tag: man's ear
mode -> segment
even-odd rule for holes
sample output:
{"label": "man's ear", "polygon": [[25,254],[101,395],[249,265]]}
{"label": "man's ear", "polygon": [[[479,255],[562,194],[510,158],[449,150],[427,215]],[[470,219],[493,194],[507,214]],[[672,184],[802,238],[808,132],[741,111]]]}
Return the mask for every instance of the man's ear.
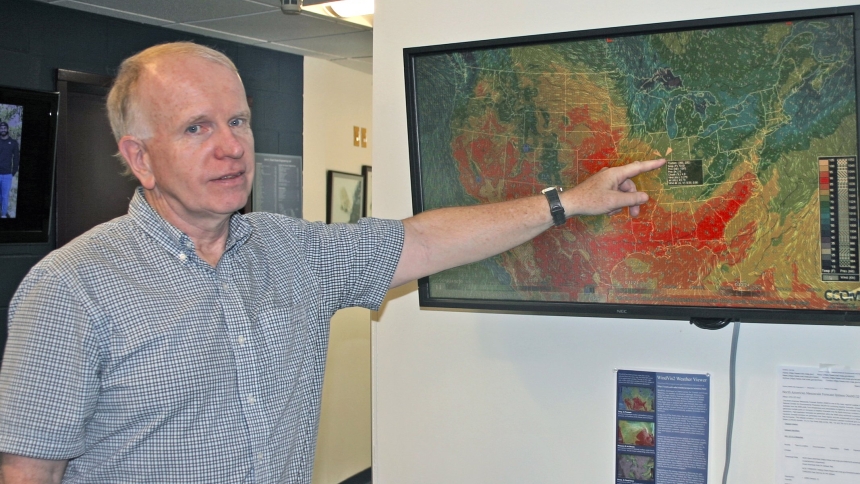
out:
{"label": "man's ear", "polygon": [[119,152],[126,162],[131,171],[146,190],[153,190],[155,183],[155,179],[151,168],[149,156],[143,141],[136,137],[130,135],[126,135],[121,138],[118,143]]}

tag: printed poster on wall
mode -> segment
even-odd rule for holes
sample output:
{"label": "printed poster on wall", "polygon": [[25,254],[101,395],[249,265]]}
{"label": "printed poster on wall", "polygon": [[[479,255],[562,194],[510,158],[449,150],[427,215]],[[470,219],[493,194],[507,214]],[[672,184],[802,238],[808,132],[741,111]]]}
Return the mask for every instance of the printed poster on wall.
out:
{"label": "printed poster on wall", "polygon": [[707,484],[709,428],[710,377],[706,374],[665,373],[628,370],[617,370],[616,449],[616,484]]}
{"label": "printed poster on wall", "polygon": [[255,176],[252,197],[252,206],[254,211],[263,211],[301,218],[303,214],[302,197],[302,157],[298,156],[263,153],[255,153]]}

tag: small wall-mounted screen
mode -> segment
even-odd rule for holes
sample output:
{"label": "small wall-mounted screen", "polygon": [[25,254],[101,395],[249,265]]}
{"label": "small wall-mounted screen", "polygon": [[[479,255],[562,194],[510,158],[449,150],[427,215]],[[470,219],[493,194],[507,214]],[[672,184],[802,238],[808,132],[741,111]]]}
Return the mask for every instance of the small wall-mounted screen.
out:
{"label": "small wall-mounted screen", "polygon": [[640,160],[667,158],[667,164],[658,171],[641,175],[634,181],[652,197],[636,219],[625,212],[610,216],[578,217],[515,249],[482,262],[446,271],[420,281],[421,306],[670,319],[718,318],[728,320],[841,324],[860,322],[860,224],[858,220],[858,183],[857,6],[600,30],[407,49],[405,53],[414,211],[495,202],[537,194],[547,186],[572,187],[601,169]]}
{"label": "small wall-mounted screen", "polygon": [[52,200],[58,102],[58,93],[43,92],[0,87],[0,242],[9,243],[48,242]]}
{"label": "small wall-mounted screen", "polygon": [[18,183],[18,174],[20,167],[20,147],[22,140],[22,123],[24,107],[19,105],[9,104],[0,104],[0,218],[15,218],[17,213]]}

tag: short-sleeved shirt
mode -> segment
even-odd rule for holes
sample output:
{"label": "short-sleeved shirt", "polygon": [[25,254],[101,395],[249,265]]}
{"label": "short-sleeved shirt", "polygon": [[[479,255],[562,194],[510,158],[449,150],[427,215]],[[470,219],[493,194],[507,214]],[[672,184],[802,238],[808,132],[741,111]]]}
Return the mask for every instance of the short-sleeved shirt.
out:
{"label": "short-sleeved shirt", "polygon": [[336,310],[350,305],[378,309],[391,281],[403,244],[403,224],[397,220],[363,219],[356,224],[322,224],[266,213],[232,216],[226,250],[215,268],[198,257],[191,239],[160,217],[148,204],[138,188],[127,215],[97,227],[40,261],[22,282],[10,305],[9,338],[0,375],[0,452],[54,460],[71,459],[63,482],[230,483],[308,483],[311,479],[330,320]]}

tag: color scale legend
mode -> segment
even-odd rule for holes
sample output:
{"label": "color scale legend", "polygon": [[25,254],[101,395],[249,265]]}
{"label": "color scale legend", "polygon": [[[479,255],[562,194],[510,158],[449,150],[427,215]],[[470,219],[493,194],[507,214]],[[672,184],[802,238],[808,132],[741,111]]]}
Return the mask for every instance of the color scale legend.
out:
{"label": "color scale legend", "polygon": [[857,157],[853,156],[843,157],[819,157],[819,185],[821,244],[821,269],[823,281],[860,281],[860,269],[858,269],[858,200],[857,177]]}

